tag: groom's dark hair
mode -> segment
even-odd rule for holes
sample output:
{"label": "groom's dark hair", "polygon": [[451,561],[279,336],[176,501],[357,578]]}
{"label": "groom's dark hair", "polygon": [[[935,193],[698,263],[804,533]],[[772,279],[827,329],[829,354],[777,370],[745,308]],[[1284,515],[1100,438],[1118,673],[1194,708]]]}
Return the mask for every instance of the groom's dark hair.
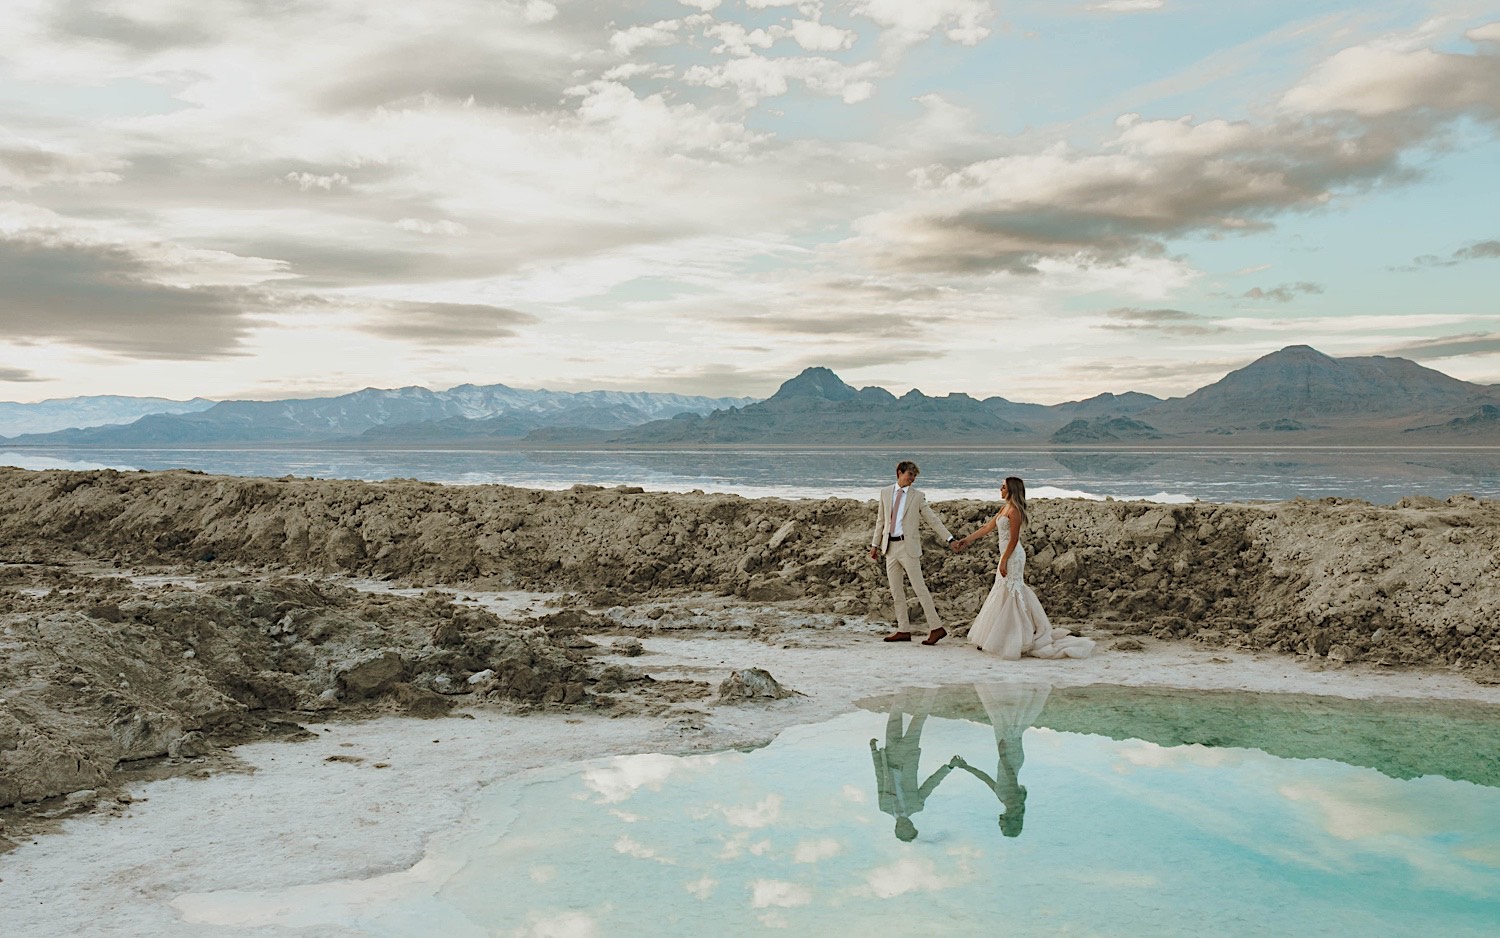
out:
{"label": "groom's dark hair", "polygon": [[915,475],[920,475],[920,470],[915,462],[908,460],[903,460],[896,465],[896,471],[898,474],[909,471]]}

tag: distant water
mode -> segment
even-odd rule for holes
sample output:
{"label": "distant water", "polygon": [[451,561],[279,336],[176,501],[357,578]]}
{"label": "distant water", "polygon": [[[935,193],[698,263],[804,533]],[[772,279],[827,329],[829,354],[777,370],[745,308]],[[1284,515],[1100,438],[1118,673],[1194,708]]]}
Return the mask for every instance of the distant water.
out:
{"label": "distant water", "polygon": [[361,879],[177,896],[171,903],[185,922],[226,936],[279,927],[317,934],[490,936],[501,935],[1228,935],[1493,936],[1500,917],[1500,789],[1495,786],[1496,708],[1385,701],[1270,700],[1263,695],[985,684],[903,691],[825,723],[791,728],[761,750],[685,755],[650,753],[551,767],[481,791],[461,825],[430,838],[424,858],[407,869]]}
{"label": "distant water", "polygon": [[1500,499],[1500,446],[1491,448],[1094,450],[992,449],[921,451],[886,449],[803,449],[730,451],[706,449],[649,450],[511,449],[502,450],[196,449],[66,450],[0,449],[0,464],[32,469],[193,469],[215,474],[378,480],[408,478],[451,484],[501,484],[544,489],[565,489],[575,484],[636,485],[654,491],[733,493],[749,497],[817,498],[842,497],[865,499],[892,478],[895,461],[916,459],[922,467],[921,484],[933,499],[996,498],[1001,480],[1010,474],[1025,478],[1030,496],[1142,499],[1164,502],[1277,500],[1337,496],[1388,504],[1412,494],[1443,498],[1458,494]]}

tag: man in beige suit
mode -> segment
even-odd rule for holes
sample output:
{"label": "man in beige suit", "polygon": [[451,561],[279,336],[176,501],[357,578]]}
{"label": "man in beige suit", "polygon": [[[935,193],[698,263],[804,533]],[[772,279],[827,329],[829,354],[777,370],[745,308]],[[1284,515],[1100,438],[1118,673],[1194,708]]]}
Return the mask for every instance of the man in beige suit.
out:
{"label": "man in beige suit", "polygon": [[920,471],[915,463],[909,460],[897,463],[895,484],[880,489],[878,513],[872,537],[870,557],[873,561],[885,553],[886,568],[894,602],[897,630],[883,639],[888,642],[910,641],[911,635],[902,576],[907,577],[921,605],[930,631],[924,645],[933,645],[947,635],[938,616],[920,569],[920,520],[924,518],[953,546],[954,539],[937,514],[927,505],[925,497],[913,484]]}

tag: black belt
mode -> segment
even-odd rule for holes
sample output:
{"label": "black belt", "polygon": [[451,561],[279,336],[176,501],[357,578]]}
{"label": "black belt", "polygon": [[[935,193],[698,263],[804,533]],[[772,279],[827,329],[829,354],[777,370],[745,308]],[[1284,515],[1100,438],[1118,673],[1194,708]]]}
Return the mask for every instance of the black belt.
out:
{"label": "black belt", "polygon": [[887,540],[892,542],[896,541],[900,541],[904,540],[904,535],[900,536],[888,536]]}

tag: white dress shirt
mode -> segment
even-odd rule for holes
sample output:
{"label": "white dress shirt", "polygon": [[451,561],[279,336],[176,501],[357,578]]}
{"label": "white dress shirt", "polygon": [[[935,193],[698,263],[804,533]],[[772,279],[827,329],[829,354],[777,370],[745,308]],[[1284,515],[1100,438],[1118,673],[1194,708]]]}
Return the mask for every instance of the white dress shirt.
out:
{"label": "white dress shirt", "polygon": [[906,508],[906,501],[909,496],[909,486],[905,487],[897,487],[895,494],[893,495],[892,510],[896,512],[896,518],[894,526],[889,533],[891,537],[904,537],[904,529],[903,518]]}

